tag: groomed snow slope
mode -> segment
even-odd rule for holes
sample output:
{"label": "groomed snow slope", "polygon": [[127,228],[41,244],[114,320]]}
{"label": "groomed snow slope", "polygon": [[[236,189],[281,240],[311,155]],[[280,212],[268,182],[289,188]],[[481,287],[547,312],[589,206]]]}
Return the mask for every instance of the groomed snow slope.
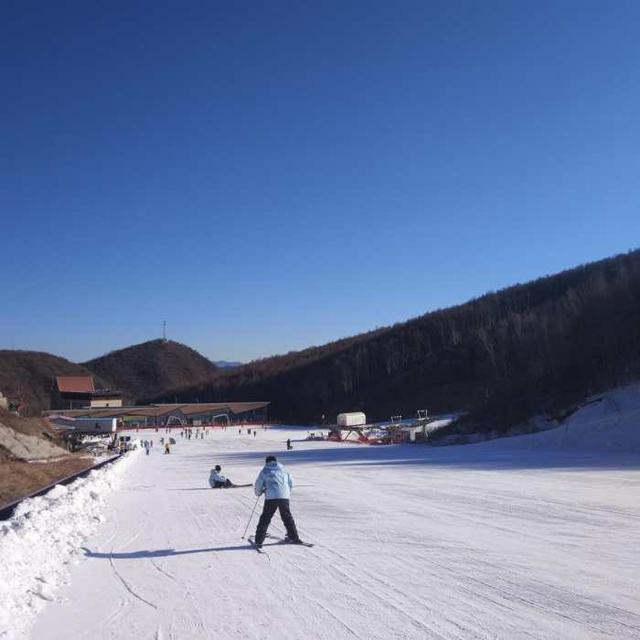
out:
{"label": "groomed snow slope", "polygon": [[[640,457],[634,454],[532,450],[529,435],[520,449],[503,441],[460,447],[392,446],[380,447],[301,441],[307,431],[279,429],[258,432],[255,438],[231,429],[203,440],[179,441],[170,455],[162,455],[157,441],[151,456],[138,455],[128,470],[123,487],[106,500],[105,521],[85,544],[84,560],[72,568],[70,583],[56,592],[57,602],[48,603],[30,634],[35,640],[116,638],[253,639],[423,638],[436,639],[541,639],[640,638]],[[251,489],[209,490],[206,483],[210,467],[217,462],[235,482],[252,482],[267,453],[276,453],[292,472],[297,483],[291,506],[302,536],[317,544],[313,549],[288,546],[267,546],[268,556],[257,553],[240,538],[255,500]],[[271,531],[282,535],[283,528],[276,515]],[[283,451],[286,437],[292,437],[294,451]]]}
{"label": "groomed snow slope", "polygon": [[25,637],[33,620],[46,602],[54,599],[56,589],[68,579],[69,566],[81,557],[81,546],[104,519],[103,511],[106,498],[119,484],[128,466],[140,451],[135,451],[111,464],[89,473],[87,477],[76,480],[68,486],[58,485],[42,496],[27,499],[20,503],[11,519],[0,524],[0,638]]}
{"label": "groomed snow slope", "polygon": [[579,409],[556,427],[538,434],[503,439],[492,444],[490,449],[525,449],[530,448],[567,451],[592,451],[596,452],[611,451],[633,452],[640,453],[640,383],[635,383],[592,397]]}

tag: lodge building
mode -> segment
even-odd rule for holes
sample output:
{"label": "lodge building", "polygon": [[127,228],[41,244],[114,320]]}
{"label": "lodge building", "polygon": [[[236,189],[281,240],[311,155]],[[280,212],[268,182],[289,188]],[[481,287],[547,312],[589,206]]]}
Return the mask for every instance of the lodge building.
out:
{"label": "lodge building", "polygon": [[79,375],[74,376],[55,376],[51,397],[51,408],[55,410],[78,410],[98,408],[123,407],[122,392],[95,388],[93,377],[89,375]]}

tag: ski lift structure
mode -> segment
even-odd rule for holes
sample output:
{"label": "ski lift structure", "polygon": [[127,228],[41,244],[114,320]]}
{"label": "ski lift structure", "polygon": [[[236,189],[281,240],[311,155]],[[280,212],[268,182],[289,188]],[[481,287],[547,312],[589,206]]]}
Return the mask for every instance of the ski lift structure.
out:
{"label": "ski lift structure", "polygon": [[211,424],[214,426],[218,426],[216,424],[216,420],[220,419],[220,425],[222,426],[226,426],[228,427],[230,423],[228,414],[226,413],[220,413],[212,416],[211,420]]}
{"label": "ski lift structure", "polygon": [[408,420],[403,420],[401,415],[391,416],[389,423],[367,423],[366,416],[363,412],[342,413],[338,415],[336,424],[331,426],[327,437],[328,441],[374,445],[395,444],[409,442],[414,442],[427,439],[429,430],[428,425],[433,420],[426,409],[421,409],[416,412],[416,417]]}

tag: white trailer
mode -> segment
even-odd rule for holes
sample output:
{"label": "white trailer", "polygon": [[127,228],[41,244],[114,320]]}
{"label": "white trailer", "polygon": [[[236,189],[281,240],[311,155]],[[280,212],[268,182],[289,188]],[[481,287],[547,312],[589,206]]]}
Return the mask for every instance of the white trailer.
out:
{"label": "white trailer", "polygon": [[80,435],[109,435],[117,431],[117,418],[93,418],[89,417],[79,418],[71,418],[64,416],[51,416],[48,421],[54,429]]}
{"label": "white trailer", "polygon": [[337,425],[340,427],[351,427],[362,426],[366,424],[366,415],[362,412],[350,412],[348,413],[342,413],[338,414],[337,419]]}

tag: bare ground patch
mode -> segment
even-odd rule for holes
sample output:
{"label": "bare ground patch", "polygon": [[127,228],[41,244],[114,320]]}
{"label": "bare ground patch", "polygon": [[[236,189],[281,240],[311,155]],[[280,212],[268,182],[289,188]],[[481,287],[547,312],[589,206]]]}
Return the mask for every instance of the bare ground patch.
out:
{"label": "bare ground patch", "polygon": [[5,457],[0,452],[0,506],[14,501],[35,492],[44,487],[68,476],[93,466],[94,462],[93,458],[85,455],[68,455],[65,459],[51,462],[33,463],[17,460],[12,460]]}

